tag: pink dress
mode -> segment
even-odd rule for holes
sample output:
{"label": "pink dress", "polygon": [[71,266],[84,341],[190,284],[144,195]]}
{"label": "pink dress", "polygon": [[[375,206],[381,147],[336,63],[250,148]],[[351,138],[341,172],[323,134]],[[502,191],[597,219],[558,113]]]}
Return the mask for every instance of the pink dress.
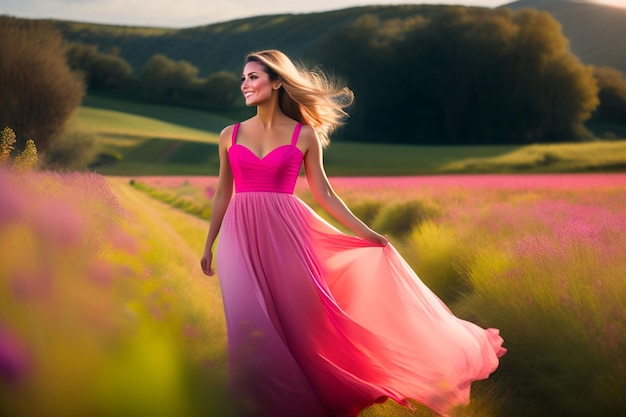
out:
{"label": "pink dress", "polygon": [[354,417],[365,407],[389,398],[408,406],[406,399],[413,399],[442,414],[458,405],[469,403],[470,382],[488,377],[498,366],[498,359],[505,351],[497,329],[485,329],[454,316],[443,302],[426,287],[391,244],[381,247],[359,238],[344,234],[325,221],[293,194],[304,155],[296,146],[301,125],[296,125],[291,144],[280,146],[261,159],[236,141],[239,123],[234,129],[228,156],[234,179],[236,192],[224,217],[216,257],[227,321],[230,385],[246,416],[287,417]]}

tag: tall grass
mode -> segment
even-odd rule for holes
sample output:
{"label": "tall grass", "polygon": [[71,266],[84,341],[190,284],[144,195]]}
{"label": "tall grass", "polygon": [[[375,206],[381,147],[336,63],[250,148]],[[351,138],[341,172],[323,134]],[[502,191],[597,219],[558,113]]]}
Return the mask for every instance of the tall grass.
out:
{"label": "tall grass", "polygon": [[491,230],[478,238],[473,258],[467,265],[471,291],[460,302],[457,308],[469,316],[501,328],[514,330],[507,338],[507,345],[512,354],[503,365],[509,383],[515,386],[514,399],[534,403],[534,408],[544,416],[617,415],[623,411],[626,401],[617,393],[626,391],[626,369],[622,358],[626,347],[626,321],[623,310],[626,300],[626,261],[622,255],[626,242],[626,216],[598,196],[595,206],[567,199],[543,199],[527,205],[506,204],[490,210]]}
{"label": "tall grass", "polygon": [[203,219],[209,220],[211,216],[211,200],[215,192],[213,187],[209,186],[202,189],[190,184],[189,180],[185,180],[175,185],[150,185],[143,181],[136,181],[132,178],[129,182],[134,188],[145,192],[152,197],[163,202],[190,214],[195,215]]}
{"label": "tall grass", "polygon": [[225,397],[224,340],[223,318],[206,314],[207,304],[221,305],[189,274],[193,269],[188,258],[182,255],[162,223],[146,230],[138,214],[121,205],[103,177],[93,174],[57,174],[41,172],[20,173],[7,169],[0,169],[0,397],[0,415],[21,416],[77,416],[100,415],[131,416],[143,415],[222,416],[230,413]]}

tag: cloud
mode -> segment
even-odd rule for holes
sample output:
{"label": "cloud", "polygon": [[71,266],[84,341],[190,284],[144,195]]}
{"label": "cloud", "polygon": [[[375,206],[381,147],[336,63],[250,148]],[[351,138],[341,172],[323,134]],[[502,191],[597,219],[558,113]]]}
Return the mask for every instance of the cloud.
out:
{"label": "cloud", "polygon": [[209,2],[198,0],[136,0],[131,3],[125,0],[5,0],[0,13],[21,17],[36,18],[47,18],[126,25],[180,27],[197,25],[228,20],[241,16],[250,16],[259,12],[253,8],[249,8],[242,2],[223,0],[213,0]]}
{"label": "cloud", "polygon": [[[251,16],[284,13],[304,13],[338,9],[367,4],[390,4],[415,3],[409,0],[317,0],[313,2],[299,2],[283,0],[204,0],[134,0],[130,3],[126,0],[2,0],[3,4],[0,13],[29,18],[49,18],[89,22],[139,26],[179,27],[188,27],[220,22]],[[424,3],[480,5],[490,7],[505,3],[507,0],[425,0]]]}
{"label": "cloud", "polygon": [[62,3],[90,3],[99,2],[101,3],[107,0],[60,0],[57,2]]}

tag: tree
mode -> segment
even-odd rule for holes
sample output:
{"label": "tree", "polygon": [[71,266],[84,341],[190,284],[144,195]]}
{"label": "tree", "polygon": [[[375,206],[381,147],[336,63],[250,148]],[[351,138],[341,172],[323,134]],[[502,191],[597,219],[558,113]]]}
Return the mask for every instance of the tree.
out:
{"label": "tree", "polygon": [[119,55],[119,48],[107,53],[99,51],[97,45],[87,45],[79,43],[71,43],[66,50],[66,55],[69,66],[73,71],[82,72],[85,76],[88,88],[109,90],[121,88],[132,76],[132,68],[128,62]]}
{"label": "tree", "polygon": [[607,67],[596,67],[594,70],[594,76],[597,82],[599,90],[599,96],[600,104],[596,111],[595,117],[601,120],[622,124],[626,124],[626,80],[623,73],[615,69]]}
{"label": "tree", "polygon": [[62,129],[72,113],[81,102],[84,92],[84,87],[81,77],[70,70],[66,62],[61,34],[46,23],[24,21],[5,17],[0,19],[0,83],[0,126],[7,126],[13,129],[18,137],[17,144],[21,149],[25,144],[25,138],[34,138],[38,149],[43,152]]}
{"label": "tree", "polygon": [[317,47],[318,55],[330,72],[339,73],[345,77],[350,88],[355,92],[356,100],[350,112],[350,122],[345,128],[346,135],[356,140],[376,140],[377,134],[371,136],[366,132],[375,132],[394,118],[393,114],[405,99],[405,89],[398,90],[390,88],[392,81],[388,75],[396,73],[394,58],[396,46],[403,34],[412,27],[421,25],[424,19],[419,16],[401,22],[396,19],[389,21],[381,21],[376,15],[366,14],[357,19],[353,24],[332,32],[320,41]]}
{"label": "tree", "polygon": [[43,156],[40,165],[43,169],[58,171],[78,171],[85,170],[96,157],[100,148],[98,139],[96,134],[77,131],[63,131]]}
{"label": "tree", "polygon": [[13,163],[14,167],[19,171],[25,171],[31,169],[35,167],[38,161],[37,149],[35,144],[32,139],[27,139],[24,150],[21,152],[14,158]]}
{"label": "tree", "polygon": [[174,61],[162,54],[154,54],[144,66],[141,72],[140,81],[143,87],[145,94],[152,98],[167,100],[178,99],[185,94],[185,90],[192,89],[199,72],[198,68],[184,60]]}
{"label": "tree", "polygon": [[203,88],[205,97],[206,106],[210,109],[214,109],[218,110],[223,109],[230,109],[235,105],[239,96],[239,91],[240,80],[235,74],[227,71],[219,71],[208,76],[204,82]]}
{"label": "tree", "polygon": [[37,164],[38,160],[37,149],[33,140],[29,139],[26,141],[24,150],[13,157],[10,156],[15,147],[16,139],[15,133],[11,128],[5,127],[0,134],[0,167],[8,165],[19,171],[25,171],[34,168]]}
{"label": "tree", "polygon": [[11,154],[15,148],[16,136],[13,130],[9,127],[5,127],[0,134],[0,165],[7,163],[11,160]]}

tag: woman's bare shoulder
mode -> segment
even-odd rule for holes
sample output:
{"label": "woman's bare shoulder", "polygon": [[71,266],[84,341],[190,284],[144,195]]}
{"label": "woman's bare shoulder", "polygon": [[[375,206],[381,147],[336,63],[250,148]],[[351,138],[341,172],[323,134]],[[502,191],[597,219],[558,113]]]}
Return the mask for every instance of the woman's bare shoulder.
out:
{"label": "woman's bare shoulder", "polygon": [[303,125],[300,132],[299,139],[299,143],[302,150],[307,151],[312,149],[316,150],[320,148],[320,141],[315,129],[308,125]]}
{"label": "woman's bare shoulder", "polygon": [[301,140],[307,144],[307,145],[314,144],[319,140],[316,131],[309,125],[305,125],[303,124],[300,131],[299,138]]}
{"label": "woman's bare shoulder", "polygon": [[222,129],[220,133],[220,137],[231,135],[233,131],[236,124],[233,124],[226,126]]}
{"label": "woman's bare shoulder", "polygon": [[232,137],[234,130],[236,124],[232,124],[223,128],[220,133],[219,139],[219,143],[220,147],[229,148],[231,144],[232,140]]}

